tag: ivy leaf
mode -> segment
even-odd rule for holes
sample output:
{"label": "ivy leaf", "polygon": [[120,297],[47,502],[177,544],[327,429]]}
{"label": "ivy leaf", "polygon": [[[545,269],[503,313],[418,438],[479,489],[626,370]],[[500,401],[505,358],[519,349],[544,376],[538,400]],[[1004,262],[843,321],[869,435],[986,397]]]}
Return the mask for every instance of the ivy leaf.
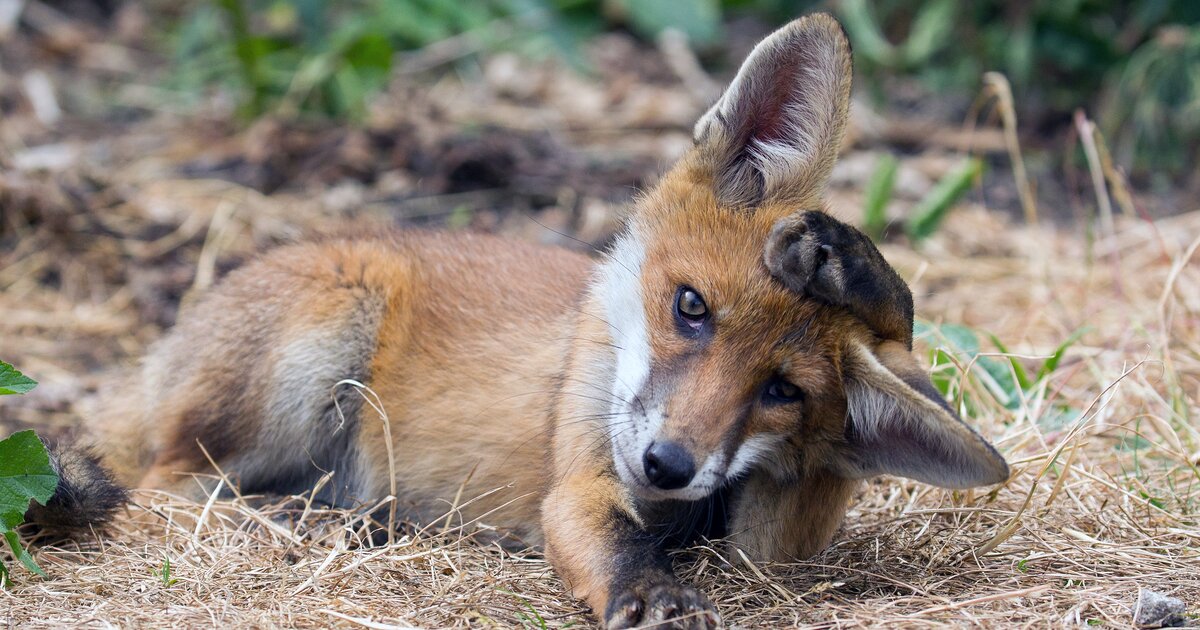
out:
{"label": "ivy leaf", "polygon": [[34,380],[26,376],[17,370],[10,364],[0,361],[0,395],[23,394],[33,389],[38,384]]}
{"label": "ivy leaf", "polygon": [[[52,466],[45,446],[33,431],[23,431],[14,434],[0,442],[0,533],[8,542],[14,556],[35,574],[45,575],[29,553],[22,548],[15,529],[22,523],[32,500],[44,505],[54,493],[58,483],[58,476]],[[9,572],[0,562],[0,580]]]}

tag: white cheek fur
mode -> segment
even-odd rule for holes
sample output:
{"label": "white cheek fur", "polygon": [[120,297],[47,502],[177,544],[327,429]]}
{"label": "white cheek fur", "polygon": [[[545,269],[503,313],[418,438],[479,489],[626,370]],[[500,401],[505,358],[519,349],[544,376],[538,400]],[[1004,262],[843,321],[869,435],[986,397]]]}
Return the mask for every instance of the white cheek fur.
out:
{"label": "white cheek fur", "polygon": [[641,287],[641,273],[646,251],[633,227],[619,239],[606,262],[600,268],[600,282],[598,288],[615,349],[616,365],[613,387],[613,412],[626,411],[648,376],[650,367],[650,350],[648,329]]}
{"label": "white cheek fur", "polygon": [[628,231],[618,239],[607,260],[600,266],[597,290],[605,309],[604,316],[608,325],[616,359],[611,390],[610,418],[608,429],[612,443],[612,451],[618,474],[627,485],[634,486],[645,485],[641,475],[641,454],[656,433],[661,420],[654,417],[643,417],[643,411],[634,401],[649,375],[650,367],[650,353],[649,334],[641,288],[641,275],[645,254],[636,226],[631,224]]}
{"label": "white cheek fur", "polygon": [[730,478],[736,477],[746,472],[755,464],[760,462],[763,458],[776,450],[787,438],[781,434],[762,433],[748,438],[740,445],[730,463],[725,475]]}

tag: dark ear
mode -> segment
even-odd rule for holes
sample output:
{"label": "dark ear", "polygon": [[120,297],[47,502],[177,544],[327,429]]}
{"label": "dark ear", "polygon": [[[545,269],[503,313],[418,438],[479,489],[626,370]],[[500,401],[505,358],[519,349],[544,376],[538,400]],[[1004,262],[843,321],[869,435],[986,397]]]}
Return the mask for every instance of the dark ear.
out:
{"label": "dark ear", "polygon": [[883,341],[874,350],[858,342],[851,342],[843,358],[843,376],[847,399],[846,442],[838,467],[842,473],[858,478],[891,473],[946,488],[967,488],[1004,482],[1009,474],[1005,459],[976,432],[959,419],[940,396],[908,350],[895,341]]}
{"label": "dark ear", "polygon": [[693,136],[714,170],[718,199],[730,206],[754,206],[768,199],[800,199],[823,189],[839,150],[848,112],[852,72],[850,46],[838,22],[827,14],[816,14],[791,22],[757,44],[717,103],[698,121]]}

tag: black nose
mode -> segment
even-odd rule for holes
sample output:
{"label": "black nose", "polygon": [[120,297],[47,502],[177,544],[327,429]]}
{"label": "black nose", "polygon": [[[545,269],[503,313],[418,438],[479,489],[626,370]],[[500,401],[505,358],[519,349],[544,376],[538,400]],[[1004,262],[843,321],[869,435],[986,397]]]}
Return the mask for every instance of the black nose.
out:
{"label": "black nose", "polygon": [[681,488],[689,484],[695,472],[694,461],[688,451],[681,446],[673,442],[657,442],[651,444],[644,455],[644,470],[650,482],[660,489],[669,490]]}

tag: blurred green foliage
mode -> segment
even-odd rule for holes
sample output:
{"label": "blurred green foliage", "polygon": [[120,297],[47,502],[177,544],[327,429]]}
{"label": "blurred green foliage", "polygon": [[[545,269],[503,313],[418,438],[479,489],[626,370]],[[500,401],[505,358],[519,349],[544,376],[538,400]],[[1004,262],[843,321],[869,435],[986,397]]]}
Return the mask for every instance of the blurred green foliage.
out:
{"label": "blurred green foliage", "polygon": [[1106,96],[1103,124],[1115,141],[1114,151],[1119,162],[1124,164],[1133,163],[1148,171],[1189,172],[1195,174],[1200,155],[1200,28],[1194,25],[1187,27],[1164,28],[1159,35],[1136,50],[1120,72],[1114,87]]}
{"label": "blurred green foliage", "polygon": [[[914,205],[903,225],[904,231],[910,242],[915,245],[928,238],[936,232],[949,212],[979,178],[985,167],[979,158],[969,158],[956,169],[945,176],[920,200]],[[888,222],[886,209],[891,200],[899,162],[895,157],[884,153],[864,190],[864,209],[862,229],[873,240],[878,242],[884,240]]]}
{"label": "blurred green foliage", "polygon": [[705,46],[716,43],[721,32],[722,4],[719,0],[384,0],[205,0],[189,9],[172,32],[170,46],[175,67],[170,79],[174,87],[192,94],[216,85],[230,88],[237,96],[242,112],[251,117],[268,113],[313,114],[352,119],[362,116],[368,97],[383,87],[398,53],[433,46],[457,36],[470,38],[458,47],[469,52],[502,46],[536,54],[554,51],[582,66],[579,45],[614,24],[624,24],[648,39],[669,26],[683,30],[691,40]]}
{"label": "blurred green foliage", "polygon": [[218,83],[233,88],[245,113],[252,116],[268,112],[315,113],[342,118],[360,117],[369,96],[381,88],[394,67],[397,52],[424,48],[456,36],[470,37],[467,52],[502,46],[544,54],[555,51],[580,64],[579,45],[607,28],[624,27],[649,40],[666,27],[681,29],[703,51],[719,48],[729,19],[749,16],[769,27],[810,11],[829,10],[838,15],[853,41],[858,72],[873,93],[886,100],[891,76],[918,79],[931,94],[955,93],[967,101],[978,92],[983,71],[1002,71],[1012,83],[1019,107],[1037,123],[1065,126],[1073,109],[1083,107],[1099,117],[1122,162],[1150,169],[1176,169],[1200,156],[1200,1],[1187,0],[976,0],[545,0],[207,0],[193,6],[173,31],[176,86],[197,91]]}
{"label": "blurred green foliage", "polygon": [[979,333],[967,327],[949,323],[935,324],[917,319],[914,324],[914,339],[929,348],[932,383],[944,396],[957,399],[969,417],[979,417],[987,409],[998,406],[1009,411],[1016,411],[1034,402],[1041,414],[1035,420],[1044,428],[1059,429],[1077,420],[1083,411],[1056,399],[1047,387],[1066,354],[1080,339],[1087,329],[1076,330],[1057,346],[1048,357],[1033,364],[1015,355],[994,335],[985,334],[998,352],[984,351]]}
{"label": "blurred green foliage", "polygon": [[1200,144],[1200,1],[1191,0],[978,0],[970,3],[951,0],[843,0],[833,3],[855,47],[857,69],[878,90],[889,75],[918,77],[932,94],[948,91],[971,95],[978,90],[983,71],[1001,71],[1012,83],[1018,108],[1046,126],[1067,125],[1071,112],[1079,107],[1100,118],[1106,135],[1113,140],[1120,162],[1143,171],[1164,170],[1191,175]]}
{"label": "blurred green foliage", "polygon": [[423,47],[472,30],[487,38],[487,27],[496,20],[516,14],[520,0],[482,0],[459,2],[452,0],[352,0],[341,2],[326,0],[216,0],[197,4],[181,21],[173,37],[174,58],[177,68],[172,78],[181,89],[200,90],[215,84],[233,88],[246,115],[255,116],[274,111],[314,113],[353,119],[362,115],[368,97],[383,87],[392,70],[395,52]]}

